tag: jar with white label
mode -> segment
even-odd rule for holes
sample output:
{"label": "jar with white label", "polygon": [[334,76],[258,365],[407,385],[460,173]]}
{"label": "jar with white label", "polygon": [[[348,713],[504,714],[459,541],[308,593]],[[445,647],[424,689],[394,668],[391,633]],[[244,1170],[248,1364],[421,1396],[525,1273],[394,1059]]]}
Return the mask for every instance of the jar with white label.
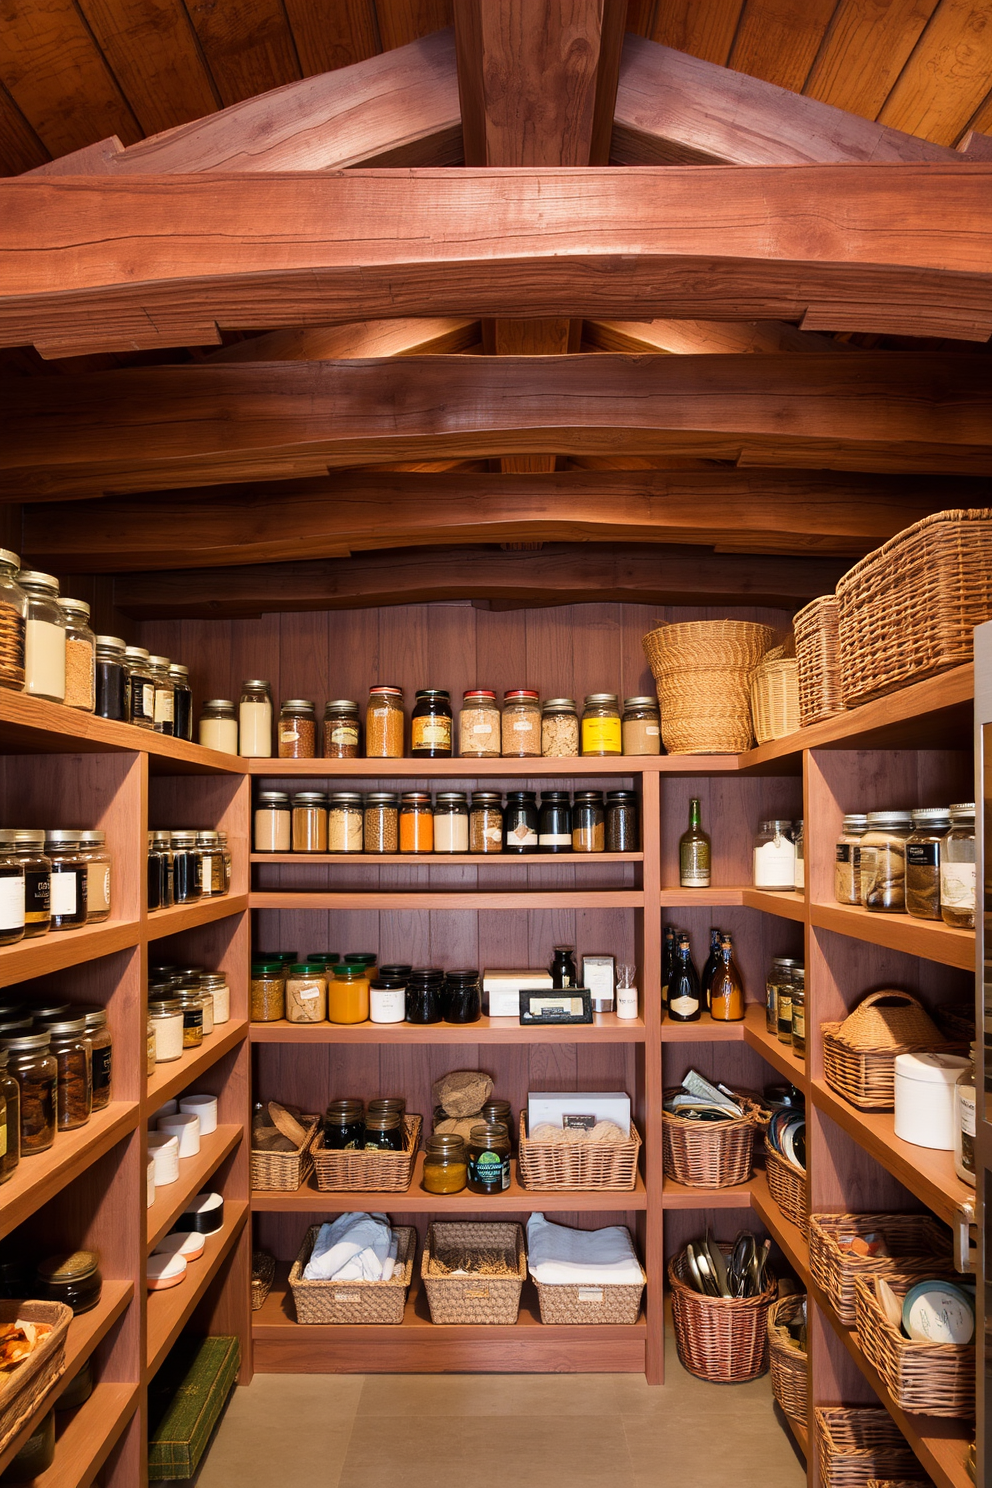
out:
{"label": "jar with white label", "polygon": [[501,718],[495,692],[483,689],[475,689],[464,692],[462,705],[459,715],[459,756],[471,758],[499,758],[501,745]]}
{"label": "jar with white label", "polygon": [[317,962],[293,963],[289,968],[286,979],[285,1002],[285,1016],[287,1021],[293,1023],[311,1023],[327,1021],[327,978],[325,964]]}
{"label": "jar with white label", "polygon": [[539,816],[535,791],[520,790],[507,792],[503,818],[503,847],[505,852],[527,853],[539,851]]}
{"label": "jar with white label", "polygon": [[501,751],[503,757],[539,757],[541,753],[541,711],[538,691],[526,689],[516,689],[505,693],[501,729]]}
{"label": "jar with white label", "polygon": [[150,655],[148,664],[155,684],[154,705],[154,729],[157,733],[171,737],[175,735],[175,685],[169,674],[170,658],[157,655]]}
{"label": "jar with white label", "polygon": [[941,917],[948,926],[960,929],[975,929],[976,879],[975,803],[958,803],[950,806],[949,811],[951,826],[941,845],[940,859]]}
{"label": "jar with white label", "polygon": [[64,702],[66,682],[66,637],[64,616],[58,606],[59,584],[54,576],[30,570],[21,570],[17,576],[17,583],[26,595],[25,645],[24,662],[24,693],[56,702]]}
{"label": "jar with white label", "polygon": [[467,853],[469,849],[469,816],[467,794],[462,792],[439,792],[436,798],[434,813],[434,853]]}
{"label": "jar with white label", "polygon": [[15,852],[5,846],[0,852],[0,946],[10,945],[25,937],[25,875],[24,868]]}
{"label": "jar with white label", "polygon": [[226,891],[226,881],[224,857],[217,831],[197,831],[196,848],[200,859],[201,897],[221,897]]}
{"label": "jar with white label", "polygon": [[761,823],[759,831],[754,840],[753,857],[753,880],[755,888],[775,892],[794,891],[796,848],[791,836],[791,821],[783,819],[773,819]]}
{"label": "jar with white label", "polygon": [[230,992],[226,974],[222,973],[203,973],[200,978],[200,987],[203,994],[213,998],[213,1023],[217,1025],[228,1022],[230,1018]]}
{"label": "jar with white label", "polygon": [[954,1095],[955,1118],[954,1127],[954,1165],[957,1176],[964,1182],[974,1188],[976,1183],[975,1143],[976,1129],[976,1045],[973,1041],[971,1045],[969,1066],[958,1074]]}
{"label": "jar with white label", "polygon": [[250,679],[242,682],[238,713],[239,739],[239,752],[242,757],[255,758],[271,758],[273,751],[273,705],[270,685],[266,680]]}
{"label": "jar with white label", "polygon": [[390,975],[388,971],[381,969],[377,977],[369,982],[369,1018],[372,1023],[383,1024],[394,1024],[404,1022],[406,1017],[406,975]]}
{"label": "jar with white label", "polygon": [[259,791],[254,818],[254,852],[290,853],[291,849],[291,815],[288,793],[276,791]]}
{"label": "jar with white label", "polygon": [[622,746],[624,755],[639,756],[660,755],[660,713],[657,699],[650,696],[634,696],[625,699],[622,720]]}
{"label": "jar with white label", "polygon": [[56,830],[47,832],[45,852],[51,861],[51,931],[75,929],[86,924],[88,915],[88,865],[80,850],[81,833],[77,831]]}
{"label": "jar with white label", "polygon": [[867,815],[863,813],[851,813],[844,816],[841,830],[835,846],[834,895],[838,903],[856,906],[861,903],[860,888],[860,843],[867,829]]}
{"label": "jar with white label", "polygon": [[110,918],[112,906],[111,899],[111,856],[106,847],[106,833],[101,830],[89,830],[80,833],[80,855],[87,864],[87,923],[101,922]]}
{"label": "jar with white label", "polygon": [[129,720],[133,725],[149,730],[155,730],[155,680],[149,664],[149,652],[143,647],[127,646],[124,655],[128,676]]}
{"label": "jar with white label", "polygon": [[198,741],[201,746],[232,755],[238,755],[238,724],[233,700],[215,699],[204,702],[202,711],[198,724]]}
{"label": "jar with white label", "polygon": [[0,831],[0,854],[12,853],[24,871],[24,936],[29,938],[47,933],[50,927],[51,863],[44,853],[45,832],[33,829],[8,829]]}

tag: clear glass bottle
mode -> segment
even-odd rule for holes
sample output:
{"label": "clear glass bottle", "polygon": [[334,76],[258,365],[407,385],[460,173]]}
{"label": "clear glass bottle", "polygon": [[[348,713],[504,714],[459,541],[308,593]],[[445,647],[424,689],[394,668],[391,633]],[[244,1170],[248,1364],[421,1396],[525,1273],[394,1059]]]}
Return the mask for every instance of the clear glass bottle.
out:
{"label": "clear glass bottle", "polygon": [[709,836],[701,829],[701,798],[692,797],[689,804],[689,826],[679,839],[680,886],[684,888],[709,888],[711,883],[711,845]]}
{"label": "clear glass bottle", "polygon": [[[24,937],[29,938],[47,933],[51,919],[51,863],[44,853],[45,833],[39,830],[27,829],[8,829],[0,831],[0,858],[9,855],[19,863],[24,873]],[[4,882],[0,877],[0,900],[3,894]],[[19,890],[13,889],[8,891],[19,897]]]}
{"label": "clear glass bottle", "polygon": [[581,753],[583,757],[622,755],[622,731],[618,695],[602,693],[586,695],[581,724]]}
{"label": "clear glass bottle", "polygon": [[366,711],[365,750],[367,758],[402,758],[404,754],[405,721],[402,689],[393,685],[378,684],[370,688],[369,697]]}
{"label": "clear glass bottle", "polygon": [[26,594],[17,582],[16,577],[20,569],[20,558],[10,550],[0,548],[0,686],[19,691],[24,689],[25,618],[27,606]]}
{"label": "clear glass bottle", "polygon": [[261,679],[249,679],[242,682],[238,711],[239,753],[243,758],[271,758],[273,753],[273,705],[270,683]]}
{"label": "clear glass bottle", "polygon": [[173,687],[174,699],[174,737],[188,741],[192,741],[192,691],[190,686],[188,668],[182,664],[172,663],[168,669],[168,675]]}
{"label": "clear glass bottle", "polygon": [[905,901],[906,912],[915,918],[940,921],[940,845],[950,828],[949,808],[945,807],[917,809],[912,811],[912,830],[906,841],[906,868]]}
{"label": "clear glass bottle", "polygon": [[96,638],[90,626],[90,606],[85,602],[69,598],[60,598],[57,602],[64,620],[66,657],[65,705],[93,714],[96,701],[95,674],[95,660]]}
{"label": "clear glass bottle", "polygon": [[0,855],[0,946],[13,944],[24,938],[26,905],[25,896],[25,870],[12,845],[4,848]]}
{"label": "clear glass bottle", "polygon": [[796,852],[794,886],[795,891],[799,893],[805,893],[805,858],[804,821],[801,819],[793,823],[793,839]]}
{"label": "clear glass bottle", "polygon": [[20,570],[16,581],[26,596],[24,667],[25,673],[24,690],[26,694],[56,702],[64,702],[66,679],[66,637],[63,613],[58,606],[59,584],[54,576],[31,570]]}
{"label": "clear glass bottle", "polygon": [[864,908],[871,913],[905,913],[906,842],[913,825],[910,811],[881,811],[868,813],[868,829],[860,843],[861,897]]}
{"label": "clear glass bottle", "polygon": [[399,794],[388,792],[374,792],[366,795],[364,814],[364,849],[366,853],[393,854],[399,852]]}
{"label": "clear glass bottle", "polygon": [[318,853],[323,854],[327,852],[327,795],[321,792],[297,792],[292,799],[292,852],[297,853]]}
{"label": "clear glass bottle", "polygon": [[439,792],[436,798],[434,813],[434,853],[468,853],[469,847],[469,816],[467,795],[462,792]]}
{"label": "clear glass bottle", "polygon": [[753,856],[753,879],[755,888],[773,892],[794,891],[795,883],[795,845],[791,837],[791,821],[784,819],[774,819],[761,823],[754,841]]}
{"label": "clear glass bottle", "polygon": [[339,699],[326,702],[323,724],[323,749],[325,758],[351,759],[359,757],[360,741],[360,723],[358,703],[354,701]]}
{"label": "clear glass bottle", "polygon": [[551,758],[573,758],[579,756],[580,742],[580,728],[575,700],[570,698],[553,698],[545,701],[542,710],[542,755]]}
{"label": "clear glass bottle", "polygon": [[226,891],[226,878],[223,852],[219,840],[219,834],[215,831],[203,831],[196,834],[196,845],[200,860],[201,888],[202,897],[206,898],[223,896]]}
{"label": "clear glass bottle", "polygon": [[975,929],[976,883],[975,803],[957,803],[949,807],[950,829],[941,843],[940,864],[941,886],[941,919],[949,926],[960,929]]}
{"label": "clear glass bottle", "polygon": [[622,720],[622,740],[623,754],[633,756],[652,756],[660,754],[660,713],[658,701],[653,697],[645,695],[625,698]]}
{"label": "clear glass bottle", "polygon": [[129,696],[128,673],[125,658],[125,642],[121,638],[109,636],[97,636],[95,656],[95,712],[97,716],[115,721],[129,722]]}
{"label": "clear glass bottle", "polygon": [[792,969],[791,988],[791,1039],[793,1051],[798,1058],[804,1059],[806,1051],[805,973],[805,966],[797,965]]}
{"label": "clear glass bottle", "polygon": [[495,692],[483,689],[465,691],[459,717],[459,756],[469,758],[493,758],[500,756],[501,730],[501,718]]}
{"label": "clear glass bottle", "polygon": [[399,849],[401,853],[420,854],[432,853],[434,849],[434,829],[433,811],[430,794],[421,792],[408,792],[401,796],[399,816]]}
{"label": "clear glass bottle", "polygon": [[213,699],[204,702],[198,725],[198,741],[201,746],[223,753],[238,755],[238,724],[234,701],[224,699]]}
{"label": "clear glass bottle", "polygon": [[503,823],[502,794],[498,792],[477,791],[472,793],[469,824],[470,853],[502,853],[503,841]]}
{"label": "clear glass bottle", "polygon": [[954,1168],[959,1179],[973,1188],[976,1187],[975,1139],[976,1135],[976,1043],[972,1042],[970,1049],[970,1066],[959,1073],[954,1092]]}
{"label": "clear glass bottle", "polygon": [[516,689],[504,693],[501,729],[501,753],[503,757],[540,757],[542,745],[542,719],[539,692],[527,689]]}
{"label": "clear glass bottle", "polygon": [[254,816],[254,852],[287,853],[291,851],[291,827],[292,821],[288,793],[276,791],[259,791]]}
{"label": "clear glass bottle", "polygon": [[55,830],[46,833],[45,851],[51,862],[51,931],[74,930],[86,924],[88,915],[88,865],[80,849],[81,832],[77,831]]}
{"label": "clear glass bottle", "polygon": [[128,675],[129,719],[133,725],[153,731],[155,723],[155,680],[149,664],[149,653],[144,647],[127,646],[124,651]]}
{"label": "clear glass bottle", "polygon": [[277,728],[278,758],[314,758],[316,754],[316,740],[317,736],[315,706],[312,700],[298,699],[288,699],[281,704]]}
{"label": "clear glass bottle", "polygon": [[844,816],[841,832],[837,840],[835,851],[834,890],[835,898],[838,903],[856,906],[861,903],[860,871],[860,844],[868,825],[867,815],[862,813],[851,813]]}
{"label": "clear glass bottle", "polygon": [[170,658],[157,655],[151,655],[148,662],[155,684],[154,719],[154,729],[157,733],[170,737],[175,736],[175,687],[170,675]]}
{"label": "clear glass bottle", "polygon": [[87,923],[96,923],[108,920],[112,912],[112,896],[111,892],[112,858],[106,847],[106,832],[101,830],[88,830],[80,833],[80,855],[87,864]]}

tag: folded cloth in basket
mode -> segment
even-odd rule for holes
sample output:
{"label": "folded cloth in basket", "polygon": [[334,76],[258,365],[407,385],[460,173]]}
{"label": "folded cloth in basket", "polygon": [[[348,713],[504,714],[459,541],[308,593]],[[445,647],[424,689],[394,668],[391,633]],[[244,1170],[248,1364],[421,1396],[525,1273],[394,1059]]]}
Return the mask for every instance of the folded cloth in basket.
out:
{"label": "folded cloth in basket", "polygon": [[397,1240],[384,1214],[347,1213],[333,1222],[322,1225],[304,1272],[304,1280],[367,1281],[388,1281],[392,1275],[398,1251]]}
{"label": "folded cloth in basket", "polygon": [[627,1228],[620,1226],[611,1226],[592,1231],[574,1229],[547,1221],[542,1213],[533,1213],[527,1224],[527,1247],[529,1271],[536,1281],[545,1284],[637,1285],[644,1280]]}

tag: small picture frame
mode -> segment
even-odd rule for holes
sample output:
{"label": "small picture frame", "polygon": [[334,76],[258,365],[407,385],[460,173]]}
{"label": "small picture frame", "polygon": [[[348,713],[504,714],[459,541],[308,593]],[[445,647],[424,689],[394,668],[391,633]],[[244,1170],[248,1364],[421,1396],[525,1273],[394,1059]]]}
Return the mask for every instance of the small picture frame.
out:
{"label": "small picture frame", "polygon": [[589,1024],[593,1022],[591,993],[589,989],[575,987],[561,990],[521,990],[519,1024],[527,1026],[542,1024],[566,1025]]}

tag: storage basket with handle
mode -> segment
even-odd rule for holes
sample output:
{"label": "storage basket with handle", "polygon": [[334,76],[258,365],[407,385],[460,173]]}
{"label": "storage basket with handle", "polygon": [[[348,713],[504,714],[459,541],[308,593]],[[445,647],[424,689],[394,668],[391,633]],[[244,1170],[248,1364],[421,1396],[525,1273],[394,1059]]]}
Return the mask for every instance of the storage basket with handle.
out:
{"label": "storage basket with handle", "polygon": [[53,1385],[64,1374],[66,1340],[73,1313],[69,1307],[61,1303],[30,1300],[0,1300],[0,1325],[8,1325],[20,1320],[49,1327],[51,1331],[19,1365],[0,1373],[0,1453],[5,1449],[33,1414]]}
{"label": "storage basket with handle", "polygon": [[793,621],[798,677],[798,698],[800,725],[806,727],[844,711],[845,707],[840,670],[838,627],[839,604],[835,595],[831,594],[815,599],[796,614]]}
{"label": "storage basket with handle", "polygon": [[916,997],[899,989],[881,989],[866,996],[843,1022],[826,1022],[821,1025],[825,1080],[835,1090],[858,1109],[891,1110],[894,1106],[894,1069],[896,1056],[906,1052],[946,1050],[951,1047]]}
{"label": "storage basket with handle", "polygon": [[299,1150],[291,1152],[251,1150],[251,1187],[253,1191],[297,1191],[306,1180],[313,1169],[312,1142],[319,1123],[318,1116],[307,1115],[300,1118],[306,1130],[306,1139]]}
{"label": "storage basket with handle", "polygon": [[[860,1349],[880,1375],[896,1404],[906,1411],[923,1415],[967,1419],[975,1415],[976,1348],[974,1343],[963,1345],[916,1340],[907,1337],[889,1321],[878,1300],[872,1279],[861,1277],[855,1281],[856,1328]],[[901,1304],[917,1278],[890,1273],[884,1278]]]}
{"label": "storage basket with handle", "polygon": [[765,1164],[768,1187],[774,1202],[785,1217],[799,1228],[804,1237],[808,1234],[809,1214],[808,1175],[805,1171],[786,1159],[772,1148],[766,1138],[765,1145]]}
{"label": "storage basket with handle", "polygon": [[394,1226],[398,1249],[397,1261],[392,1276],[387,1281],[364,1281],[306,1280],[303,1275],[321,1226],[308,1227],[302,1247],[289,1273],[289,1284],[293,1293],[298,1323],[304,1324],[369,1324],[398,1325],[402,1323],[408,1290],[411,1282],[416,1244],[416,1230],[411,1227]]}
{"label": "storage basket with handle", "polygon": [[517,1176],[522,1186],[530,1190],[629,1191],[635,1189],[641,1138],[631,1123],[629,1141],[613,1143],[589,1142],[533,1142],[526,1136],[525,1119],[521,1119],[518,1145]]}
{"label": "storage basket with handle", "polygon": [[[421,1275],[433,1324],[515,1324],[519,1313],[520,1297],[527,1270],[523,1231],[519,1224],[510,1222],[437,1222],[429,1226],[424,1243],[421,1265]],[[471,1274],[453,1274],[446,1263],[451,1259],[461,1259],[474,1266]]]}
{"label": "storage basket with handle", "polygon": [[971,660],[973,655],[973,629],[992,615],[992,509],[956,510],[935,513],[905,529],[851,568],[838,582],[840,659],[844,697],[849,708]]}
{"label": "storage basket with handle", "polygon": [[777,656],[773,650],[760,662],[753,673],[750,686],[750,696],[754,735],[758,745],[782,738],[797,731],[800,726],[797,661],[794,657]]}
{"label": "storage basket with handle", "polygon": [[771,1380],[774,1397],[785,1414],[805,1427],[807,1422],[809,1365],[808,1353],[799,1346],[789,1333],[788,1324],[798,1325],[802,1320],[806,1301],[805,1294],[796,1293],[774,1301],[769,1309],[767,1323]]}
{"label": "storage basket with handle", "polygon": [[[810,1215],[809,1236],[809,1258],[812,1277],[831,1302],[841,1322],[853,1328],[856,1318],[855,1280],[859,1277],[897,1274],[922,1278],[947,1269],[953,1262],[950,1232],[930,1215],[881,1213],[819,1213]],[[863,1239],[873,1234],[882,1235],[889,1254],[885,1256],[858,1254],[841,1242],[854,1235]]]}
{"label": "storage basket with handle", "polygon": [[816,1441],[821,1484],[826,1488],[866,1488],[870,1480],[911,1476],[918,1469],[917,1460],[897,1427],[883,1407],[838,1407],[815,1407]]}
{"label": "storage basket with handle", "polygon": [[[747,1181],[753,1172],[753,1143],[760,1121],[760,1106],[746,1098],[738,1097],[746,1112],[742,1117],[710,1122],[691,1120],[662,1110],[663,1166],[665,1176],[686,1186],[711,1189],[731,1187]],[[677,1088],[664,1091],[666,1100],[677,1092]]]}
{"label": "storage basket with handle", "polygon": [[321,1126],[316,1130],[310,1144],[317,1187],[322,1192],[359,1192],[392,1193],[406,1192],[410,1186],[422,1124],[421,1115],[407,1114],[404,1118],[405,1149],[400,1153],[375,1150],[333,1150],[324,1146],[324,1134]]}
{"label": "storage basket with handle", "polygon": [[751,622],[725,621],[701,621],[661,626],[645,635],[642,644],[656,682],[660,707],[662,739],[670,754],[731,754],[746,751],[751,744],[750,679],[757,664],[774,643],[776,634],[770,627]]}
{"label": "storage basket with handle", "polygon": [[[695,1291],[690,1283],[687,1256],[684,1250],[669,1261],[668,1272],[672,1303],[672,1317],[679,1359],[688,1372],[699,1378],[717,1383],[740,1383],[755,1379],[768,1371],[767,1317],[770,1306],[775,1299],[777,1282],[766,1268],[766,1289],[758,1296],[740,1299],[711,1297]],[[733,1246],[721,1244],[720,1248],[729,1259]]]}

